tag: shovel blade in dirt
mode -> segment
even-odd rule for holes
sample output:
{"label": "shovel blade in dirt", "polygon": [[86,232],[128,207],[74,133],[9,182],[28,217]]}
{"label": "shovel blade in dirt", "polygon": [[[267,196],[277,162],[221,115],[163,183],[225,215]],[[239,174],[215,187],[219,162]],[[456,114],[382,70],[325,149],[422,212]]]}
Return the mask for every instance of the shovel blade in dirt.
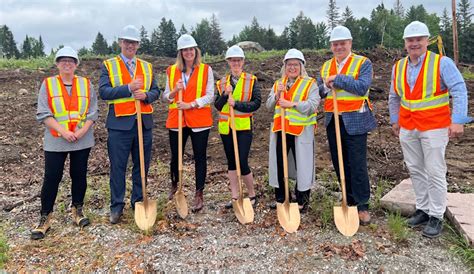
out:
{"label": "shovel blade in dirt", "polygon": [[280,224],[286,232],[291,233],[292,233],[296,232],[300,224],[300,215],[299,208],[297,203],[287,203],[283,202],[285,203],[277,203],[277,216]]}
{"label": "shovel blade in dirt", "polygon": [[339,232],[345,236],[350,237],[356,234],[358,230],[359,226],[359,219],[358,214],[357,207],[353,206],[334,206],[333,210],[334,214],[334,220],[337,228]]}
{"label": "shovel blade in dirt", "polygon": [[236,216],[239,222],[243,224],[252,223],[254,219],[254,211],[251,203],[249,198],[246,198],[242,199],[238,199],[234,201],[233,199],[232,203],[233,209]]}
{"label": "shovel blade in dirt", "polygon": [[157,212],[157,204],[156,200],[147,200],[147,202],[146,203],[142,202],[136,202],[135,204],[135,208],[134,215],[135,221],[139,229],[146,231],[153,227],[154,224],[156,220]]}
{"label": "shovel blade in dirt", "polygon": [[184,219],[187,217],[188,213],[188,206],[186,198],[183,191],[178,189],[178,191],[176,192],[174,197],[177,211],[179,216],[183,219]]}

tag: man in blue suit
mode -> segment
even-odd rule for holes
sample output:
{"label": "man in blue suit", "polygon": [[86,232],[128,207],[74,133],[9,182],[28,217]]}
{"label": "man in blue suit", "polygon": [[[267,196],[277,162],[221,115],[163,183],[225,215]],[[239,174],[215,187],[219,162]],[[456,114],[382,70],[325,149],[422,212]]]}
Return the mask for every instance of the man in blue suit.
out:
{"label": "man in blue suit", "polygon": [[347,194],[347,201],[349,206],[357,206],[361,225],[368,225],[370,221],[370,215],[368,211],[368,204],[370,196],[370,188],[367,167],[367,133],[375,128],[377,124],[372,111],[372,107],[368,95],[373,73],[372,64],[368,58],[352,53],[352,37],[349,29],[343,26],[337,26],[332,30],[330,38],[331,50],[334,56],[331,60],[326,61],[321,70],[321,76],[318,80],[321,98],[326,97],[324,108],[326,116],[325,124],[327,128],[327,134],[333,165],[340,179],[336,141],[335,124],[333,117],[333,105],[332,90],[335,90],[339,112],[340,126]]}
{"label": "man in blue suit", "polygon": [[147,175],[151,157],[153,120],[152,115],[153,109],[151,103],[159,98],[160,93],[154,78],[151,64],[136,57],[136,53],[139,47],[140,38],[138,28],[129,25],[124,27],[119,37],[120,55],[104,61],[99,82],[99,92],[101,99],[106,100],[109,108],[106,124],[108,131],[108,138],[107,142],[110,165],[110,191],[111,197],[110,212],[110,221],[113,225],[119,222],[124,208],[125,184],[125,178],[128,158],[131,153],[133,161],[131,207],[134,208],[135,202],[143,200],[141,184],[138,133],[135,100],[140,101],[142,115],[145,167],[145,171]]}

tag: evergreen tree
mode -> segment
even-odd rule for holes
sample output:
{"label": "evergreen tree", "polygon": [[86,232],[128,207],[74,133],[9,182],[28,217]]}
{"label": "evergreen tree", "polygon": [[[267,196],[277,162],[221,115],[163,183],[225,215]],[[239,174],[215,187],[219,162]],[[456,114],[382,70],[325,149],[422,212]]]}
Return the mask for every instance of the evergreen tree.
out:
{"label": "evergreen tree", "polygon": [[39,40],[35,41],[35,43],[34,44],[30,43],[32,47],[32,52],[34,57],[41,57],[45,56],[44,49],[44,43],[43,43],[41,35],[39,36]]}
{"label": "evergreen tree", "polygon": [[443,11],[442,15],[440,19],[441,24],[440,27],[440,34],[442,38],[443,42],[443,47],[444,45],[446,55],[452,57],[453,57],[452,32],[452,22],[451,17],[446,8],[444,8]]}
{"label": "evergreen tree", "polygon": [[226,48],[225,42],[224,41],[222,37],[222,33],[219,24],[215,15],[216,14],[212,14],[210,22],[211,34],[210,32],[209,54],[214,55],[221,54]]}
{"label": "evergreen tree", "polygon": [[400,18],[403,18],[404,16],[404,9],[402,5],[401,0],[395,0],[394,9],[393,9],[396,16]]}
{"label": "evergreen tree", "polygon": [[106,40],[100,32],[98,32],[98,33],[93,44],[92,45],[92,53],[98,55],[106,55],[110,53],[110,50]]}
{"label": "evergreen tree", "polygon": [[78,50],[78,55],[81,57],[86,55],[90,53],[90,52],[87,48],[83,46],[83,47]]}
{"label": "evergreen tree", "polygon": [[333,28],[339,24],[339,9],[336,5],[336,0],[329,0],[329,4],[327,12],[328,23],[328,27],[332,30]]}
{"label": "evergreen tree", "polygon": [[278,48],[277,47],[278,42],[278,38],[276,34],[273,29],[269,26],[268,27],[265,31],[264,29],[264,39],[260,42],[259,42],[262,47],[266,49],[280,49]]}
{"label": "evergreen tree", "polygon": [[184,35],[182,34],[187,34],[188,32],[183,23],[182,25],[178,34],[180,35],[178,36]]}
{"label": "evergreen tree", "polygon": [[301,49],[309,49],[314,48],[315,37],[316,35],[316,31],[315,27],[310,18],[305,16],[301,10],[299,15],[290,22],[289,29],[289,36],[290,46]]}
{"label": "evergreen tree", "polygon": [[121,49],[118,42],[116,40],[114,41],[113,41],[109,49],[109,53],[114,54],[119,54],[121,53]]}
{"label": "evergreen tree", "polygon": [[209,22],[208,19],[202,19],[200,23],[199,22],[193,30],[192,29],[191,35],[194,37],[202,52],[202,54],[209,53],[209,50],[210,52],[212,46],[210,44],[212,34],[212,30]]}
{"label": "evergreen tree", "polygon": [[343,25],[347,27],[348,22],[351,23],[352,23],[356,20],[355,19],[351,10],[347,5],[346,7],[343,13],[342,12],[342,17],[341,22]]}
{"label": "evergreen tree", "polygon": [[177,35],[175,26],[171,19],[167,21],[165,17],[162,17],[159,27],[153,31],[152,36],[151,45],[154,54],[159,56],[176,57],[176,45]]}
{"label": "evergreen tree", "polygon": [[138,54],[152,54],[151,42],[150,41],[146,30],[143,25],[142,25],[140,29],[140,46],[138,50]]}
{"label": "evergreen tree", "polygon": [[457,10],[458,24],[459,28],[462,32],[467,30],[471,24],[471,19],[472,15],[471,11],[470,0],[460,0],[458,3]]}
{"label": "evergreen tree", "polygon": [[7,26],[8,25],[4,25],[0,27],[0,46],[2,53],[3,56],[7,58],[18,58],[20,57],[20,53],[18,49],[12,33]]}
{"label": "evergreen tree", "polygon": [[29,58],[33,56],[33,53],[31,43],[31,39],[26,35],[25,39],[22,45],[22,52],[21,54],[22,58]]}
{"label": "evergreen tree", "polygon": [[315,27],[315,38],[313,47],[317,49],[321,49],[326,48],[328,44],[328,40],[329,40],[327,35],[328,29],[325,23],[323,22],[319,22],[321,23],[317,23]]}

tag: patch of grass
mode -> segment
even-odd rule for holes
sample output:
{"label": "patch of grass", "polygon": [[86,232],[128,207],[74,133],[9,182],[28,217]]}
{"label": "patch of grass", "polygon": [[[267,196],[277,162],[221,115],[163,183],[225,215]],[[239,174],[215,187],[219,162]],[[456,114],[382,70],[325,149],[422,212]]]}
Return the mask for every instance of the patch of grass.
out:
{"label": "patch of grass", "polygon": [[381,210],[382,209],[381,204],[381,199],[386,192],[390,184],[385,180],[380,179],[378,182],[378,183],[374,192],[372,204],[372,208],[377,210]]}
{"label": "patch of grass", "polygon": [[392,237],[395,242],[400,243],[407,241],[407,240],[410,235],[410,231],[406,223],[406,219],[401,216],[400,212],[393,213],[391,212],[388,216],[388,230]]}
{"label": "patch of grass", "polygon": [[50,68],[54,66],[54,58],[49,56],[48,57],[44,57],[24,59],[12,59],[0,58],[0,69],[16,69],[18,68],[30,70],[34,70],[41,69]]}
{"label": "patch of grass", "polygon": [[7,242],[7,240],[2,227],[0,227],[0,270],[3,269],[5,264],[8,260],[8,256],[9,246]]}
{"label": "patch of grass", "polygon": [[334,199],[329,193],[325,192],[323,193],[312,193],[310,201],[310,210],[313,215],[317,216],[321,223],[321,226],[323,229],[331,227],[333,223],[333,215]]}
{"label": "patch of grass", "polygon": [[462,74],[464,79],[467,80],[474,80],[474,73],[470,71],[470,70],[466,68],[466,69],[463,70]]}
{"label": "patch of grass", "polygon": [[452,226],[445,222],[444,227],[447,232],[444,237],[449,243],[449,248],[450,252],[459,257],[466,265],[470,270],[470,271],[474,271],[474,248],[472,248],[467,240],[459,233]]}
{"label": "patch of grass", "polygon": [[157,200],[157,214],[156,221],[160,221],[165,219],[167,210],[168,200],[167,196],[163,194],[164,195],[160,195]]}

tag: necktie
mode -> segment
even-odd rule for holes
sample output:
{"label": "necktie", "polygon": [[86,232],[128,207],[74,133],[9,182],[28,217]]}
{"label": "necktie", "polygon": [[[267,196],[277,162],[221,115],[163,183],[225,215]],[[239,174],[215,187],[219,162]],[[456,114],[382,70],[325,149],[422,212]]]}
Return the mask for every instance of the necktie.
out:
{"label": "necktie", "polygon": [[128,60],[127,64],[128,66],[129,73],[133,76],[135,71],[135,62],[132,60]]}

